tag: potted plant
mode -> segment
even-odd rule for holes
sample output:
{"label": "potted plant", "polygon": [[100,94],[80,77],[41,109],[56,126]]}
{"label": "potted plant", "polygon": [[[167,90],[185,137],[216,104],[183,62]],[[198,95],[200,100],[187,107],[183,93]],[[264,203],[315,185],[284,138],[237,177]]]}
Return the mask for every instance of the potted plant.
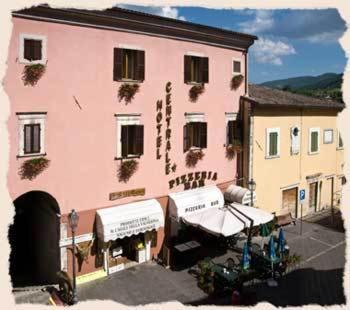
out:
{"label": "potted plant", "polygon": [[20,168],[19,175],[20,173],[21,179],[26,179],[31,180],[33,179],[45,170],[49,165],[50,160],[47,159],[43,157],[38,157],[40,158],[35,158],[24,161]]}
{"label": "potted plant", "polygon": [[138,239],[135,243],[136,257],[136,259],[138,263],[142,263],[146,261],[146,250],[144,244],[139,240]]}
{"label": "potted plant", "polygon": [[25,65],[22,75],[22,79],[24,83],[24,85],[28,85],[34,86],[43,75],[45,72],[46,66],[42,64],[32,64],[28,65]]}
{"label": "potted plant", "polygon": [[204,155],[203,151],[201,149],[197,150],[196,150],[190,149],[192,150],[189,150],[186,156],[186,166],[189,167],[195,167],[198,162],[198,161],[203,159]]}
{"label": "potted plant", "polygon": [[119,87],[118,94],[119,101],[121,101],[124,99],[126,104],[130,103],[133,99],[135,95],[139,90],[139,84],[133,83],[135,84],[126,83],[124,83]]}
{"label": "potted plant", "polygon": [[204,93],[205,89],[204,85],[195,85],[191,87],[189,91],[189,98],[191,102],[196,102],[200,94]]}
{"label": "potted plant", "polygon": [[242,83],[244,79],[244,76],[241,74],[237,75],[234,75],[231,80],[231,90],[235,90],[238,89],[238,88]]}
{"label": "potted plant", "polygon": [[131,160],[127,160],[122,162],[121,163],[118,170],[118,175],[119,181],[124,182],[126,183],[137,170],[138,168],[138,163],[136,160],[132,159]]}

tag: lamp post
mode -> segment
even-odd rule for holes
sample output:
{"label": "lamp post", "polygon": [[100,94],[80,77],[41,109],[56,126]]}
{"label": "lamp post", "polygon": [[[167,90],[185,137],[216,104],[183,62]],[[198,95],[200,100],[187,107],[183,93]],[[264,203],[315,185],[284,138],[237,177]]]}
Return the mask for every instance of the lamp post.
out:
{"label": "lamp post", "polygon": [[78,302],[76,287],[76,277],[75,258],[75,235],[76,229],[78,225],[79,217],[75,210],[73,208],[72,210],[68,217],[69,223],[70,229],[71,227],[72,237],[73,257],[72,265],[73,273],[73,290],[72,303],[75,304]]}
{"label": "lamp post", "polygon": [[253,192],[255,191],[256,187],[256,182],[252,179],[250,179],[249,183],[248,181],[248,185],[250,192],[251,196],[250,199],[251,197],[250,206],[252,207],[254,206],[253,197]]}
{"label": "lamp post", "polygon": [[[253,192],[255,191],[256,187],[256,182],[252,179],[250,179],[249,183],[248,181],[248,186],[250,191],[251,197],[250,203],[250,207],[253,207]],[[251,236],[253,224],[253,221],[251,221],[250,230],[249,228],[248,238],[247,242],[249,250],[251,247]]]}

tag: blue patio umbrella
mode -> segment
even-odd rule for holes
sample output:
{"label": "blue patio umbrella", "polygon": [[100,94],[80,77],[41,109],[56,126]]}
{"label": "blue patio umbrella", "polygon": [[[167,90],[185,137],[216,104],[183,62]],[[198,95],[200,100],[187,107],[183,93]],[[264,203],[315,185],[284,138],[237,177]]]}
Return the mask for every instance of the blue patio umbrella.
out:
{"label": "blue patio umbrella", "polygon": [[242,259],[241,263],[242,265],[242,269],[245,270],[249,269],[250,265],[250,261],[248,247],[248,243],[246,242],[244,243]]}
{"label": "blue patio umbrella", "polygon": [[285,251],[285,240],[284,233],[282,229],[282,227],[279,232],[278,241],[278,247],[280,254],[284,255],[283,254]]}
{"label": "blue patio umbrella", "polygon": [[276,256],[275,247],[274,238],[272,234],[269,241],[268,250],[268,254],[271,261],[273,262],[275,261],[277,257]]}

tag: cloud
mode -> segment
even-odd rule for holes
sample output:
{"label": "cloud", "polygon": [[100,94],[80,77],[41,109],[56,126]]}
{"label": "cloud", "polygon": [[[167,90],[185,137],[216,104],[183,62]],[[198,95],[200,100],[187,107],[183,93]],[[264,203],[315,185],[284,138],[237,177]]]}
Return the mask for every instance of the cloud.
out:
{"label": "cloud", "polygon": [[296,51],[292,45],[281,41],[277,41],[262,37],[257,41],[256,41],[251,50],[253,56],[257,63],[262,63],[271,64],[279,66],[283,64],[282,56],[286,56],[296,54]]}
{"label": "cloud", "polygon": [[140,11],[145,13],[152,14],[165,17],[182,20],[184,21],[186,20],[184,16],[180,16],[179,13],[178,9],[168,6],[159,7],[153,6],[142,6],[132,5],[118,4],[117,7],[136,11]]}
{"label": "cloud", "polygon": [[[252,33],[254,34],[266,31],[272,28],[274,24],[273,14],[271,11],[265,10],[257,10],[255,13],[254,19],[239,23],[240,30],[243,32]],[[245,13],[248,15],[251,15],[250,11],[249,11]]]}
{"label": "cloud", "polygon": [[312,43],[329,43],[336,42],[342,35],[346,29],[345,23],[341,18],[338,11],[335,9],[329,9],[317,10],[256,10],[254,15],[246,14],[251,18],[239,24],[240,28],[243,32],[253,33],[272,37],[305,40]]}

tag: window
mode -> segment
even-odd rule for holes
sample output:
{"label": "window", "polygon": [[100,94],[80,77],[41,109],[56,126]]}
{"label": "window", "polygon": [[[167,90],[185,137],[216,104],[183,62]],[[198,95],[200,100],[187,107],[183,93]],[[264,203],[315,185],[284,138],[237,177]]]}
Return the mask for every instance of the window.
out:
{"label": "window", "polygon": [[114,70],[113,77],[114,81],[126,80],[135,81],[143,81],[145,77],[145,52],[142,50],[137,50],[122,48],[114,48]]}
{"label": "window", "polygon": [[318,128],[310,128],[309,131],[309,154],[317,154],[319,151],[319,141],[320,129]]}
{"label": "window", "polygon": [[209,68],[208,61],[208,57],[201,57],[188,55],[184,55],[184,82],[187,83],[207,83],[209,82],[208,77],[208,72]]}
{"label": "window", "polygon": [[280,153],[280,149],[279,151],[280,145],[280,141],[279,143],[280,135],[280,129],[278,128],[268,128],[266,132],[266,157],[269,158],[279,157]]}
{"label": "window", "polygon": [[135,156],[143,155],[143,146],[144,130],[144,126],[142,125],[122,125],[121,128],[121,149],[122,157]]}
{"label": "window", "polygon": [[46,38],[45,36],[25,34],[20,35],[19,61],[22,63],[31,63],[35,64],[39,63],[44,64],[46,61]]}
{"label": "window", "polygon": [[239,60],[233,60],[233,74],[241,74],[242,70],[241,72],[241,61]]}
{"label": "window", "polygon": [[338,132],[338,143],[337,148],[339,149],[343,149],[343,142],[339,129]]}
{"label": "window", "polygon": [[117,124],[117,153],[116,159],[124,158],[129,157],[138,157],[143,154],[144,150],[144,126],[140,124],[140,114],[116,114]]}
{"label": "window", "polygon": [[44,145],[44,141],[45,121],[46,115],[45,111],[40,113],[17,113],[18,118],[19,122],[19,145],[18,156],[45,155]]}
{"label": "window", "polygon": [[242,137],[241,122],[237,120],[231,120],[227,122],[227,140],[226,144],[229,145],[242,145]]}
{"label": "window", "polygon": [[205,122],[188,122],[184,127],[184,152],[188,151],[189,149],[193,147],[202,148],[206,148],[207,146],[207,123]]}
{"label": "window", "polygon": [[333,143],[333,129],[325,129],[324,132],[323,143],[325,144],[329,144]]}

